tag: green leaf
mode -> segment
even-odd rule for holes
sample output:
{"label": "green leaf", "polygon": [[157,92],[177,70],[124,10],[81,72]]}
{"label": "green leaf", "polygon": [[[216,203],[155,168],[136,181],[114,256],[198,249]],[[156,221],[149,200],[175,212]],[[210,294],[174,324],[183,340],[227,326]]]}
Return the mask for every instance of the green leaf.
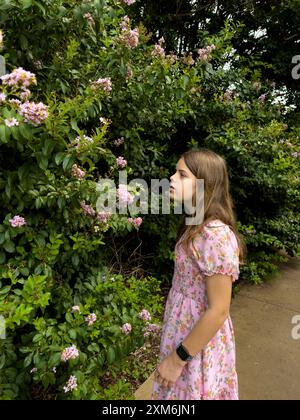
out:
{"label": "green leaf", "polygon": [[33,354],[30,354],[25,358],[24,363],[24,368],[26,368],[31,364],[33,356]]}
{"label": "green leaf", "polygon": [[4,367],[5,363],[5,358],[6,358],[5,354],[2,354],[1,358],[0,356],[0,370]]}
{"label": "green leaf", "polygon": [[15,251],[15,246],[13,242],[11,241],[6,241],[3,245],[4,248],[7,252],[12,253]]}
{"label": "green leaf", "polygon": [[109,363],[113,363],[115,360],[115,352],[113,348],[111,347],[110,347],[107,352],[107,358]]}
{"label": "green leaf", "polygon": [[36,334],[33,338],[33,340],[31,341],[35,342],[33,343],[41,341],[43,337],[42,334]]}
{"label": "green leaf", "polygon": [[64,160],[65,156],[66,156],[64,152],[60,152],[56,154],[55,157],[55,163],[58,165],[60,165],[63,160]]}
{"label": "green leaf", "polygon": [[61,357],[61,353],[60,352],[58,353],[54,353],[49,359],[49,367],[51,368],[56,366],[60,364]]}
{"label": "green leaf", "polygon": [[5,286],[4,288],[0,289],[0,294],[4,295],[5,294],[6,294],[10,291],[11,287],[12,286],[7,285],[9,286]]}
{"label": "green leaf", "polygon": [[77,335],[76,330],[72,329],[70,329],[69,332],[70,339],[71,338],[74,340],[76,340]]}

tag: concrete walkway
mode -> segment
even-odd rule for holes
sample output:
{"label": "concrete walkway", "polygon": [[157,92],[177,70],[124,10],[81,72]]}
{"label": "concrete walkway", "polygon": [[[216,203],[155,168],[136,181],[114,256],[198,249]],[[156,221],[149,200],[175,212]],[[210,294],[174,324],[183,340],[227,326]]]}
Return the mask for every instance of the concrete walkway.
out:
{"label": "concrete walkway", "polygon": [[[231,313],[236,338],[237,368],[239,379],[239,391],[241,400],[300,400],[300,340],[292,339],[292,330],[295,326],[292,322],[292,318],[296,315],[300,316],[300,257],[294,257],[287,263],[280,265],[280,271],[269,281],[261,285],[244,285],[232,302]],[[150,400],[153,379],[151,375],[135,393],[135,399],[140,400]]]}

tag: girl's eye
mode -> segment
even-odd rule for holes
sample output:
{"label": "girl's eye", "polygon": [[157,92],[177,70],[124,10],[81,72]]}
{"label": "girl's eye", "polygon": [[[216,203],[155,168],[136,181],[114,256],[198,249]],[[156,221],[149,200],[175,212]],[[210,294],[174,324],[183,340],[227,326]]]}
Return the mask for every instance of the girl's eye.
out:
{"label": "girl's eye", "polygon": [[179,174],[183,177],[184,177],[186,176],[182,173]]}

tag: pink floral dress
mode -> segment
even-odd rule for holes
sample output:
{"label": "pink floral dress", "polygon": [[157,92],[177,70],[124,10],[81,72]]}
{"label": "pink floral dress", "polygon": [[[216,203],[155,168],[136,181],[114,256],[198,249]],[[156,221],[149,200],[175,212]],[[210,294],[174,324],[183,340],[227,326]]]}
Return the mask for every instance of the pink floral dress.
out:
{"label": "pink floral dress", "polygon": [[[173,351],[181,341],[183,341],[192,329],[194,325],[204,313],[208,306],[205,277],[217,273],[231,275],[233,283],[239,277],[239,250],[236,237],[230,227],[217,219],[207,223],[202,232],[197,234],[193,241],[195,250],[191,256],[187,255],[180,244],[175,246],[175,263],[172,284],[166,303],[161,338],[159,363]],[[166,388],[154,380],[151,396],[151,400],[238,400],[238,381],[236,369],[235,346],[235,340],[232,322],[229,316],[212,340],[190,361],[185,365],[180,376],[174,386]]]}

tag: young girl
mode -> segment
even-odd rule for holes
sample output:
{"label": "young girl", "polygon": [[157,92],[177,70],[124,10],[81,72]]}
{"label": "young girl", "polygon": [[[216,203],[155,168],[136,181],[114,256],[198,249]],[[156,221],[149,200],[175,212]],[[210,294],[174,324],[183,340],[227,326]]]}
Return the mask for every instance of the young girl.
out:
{"label": "young girl", "polygon": [[[239,277],[239,264],[243,264],[247,247],[237,231],[232,199],[229,190],[229,182],[226,162],[221,156],[207,149],[201,149],[196,151],[189,151],[183,154],[176,167],[176,173],[171,176],[170,195],[175,201],[188,200],[195,206],[196,179],[204,179],[204,218],[201,225],[186,225],[184,220],[179,231],[175,248],[175,265],[172,283],[165,309],[160,348],[160,360],[155,372],[151,400],[238,400],[238,381],[236,369],[235,342],[233,327],[229,312],[232,292],[232,283]],[[176,351],[180,344],[183,346]]]}

